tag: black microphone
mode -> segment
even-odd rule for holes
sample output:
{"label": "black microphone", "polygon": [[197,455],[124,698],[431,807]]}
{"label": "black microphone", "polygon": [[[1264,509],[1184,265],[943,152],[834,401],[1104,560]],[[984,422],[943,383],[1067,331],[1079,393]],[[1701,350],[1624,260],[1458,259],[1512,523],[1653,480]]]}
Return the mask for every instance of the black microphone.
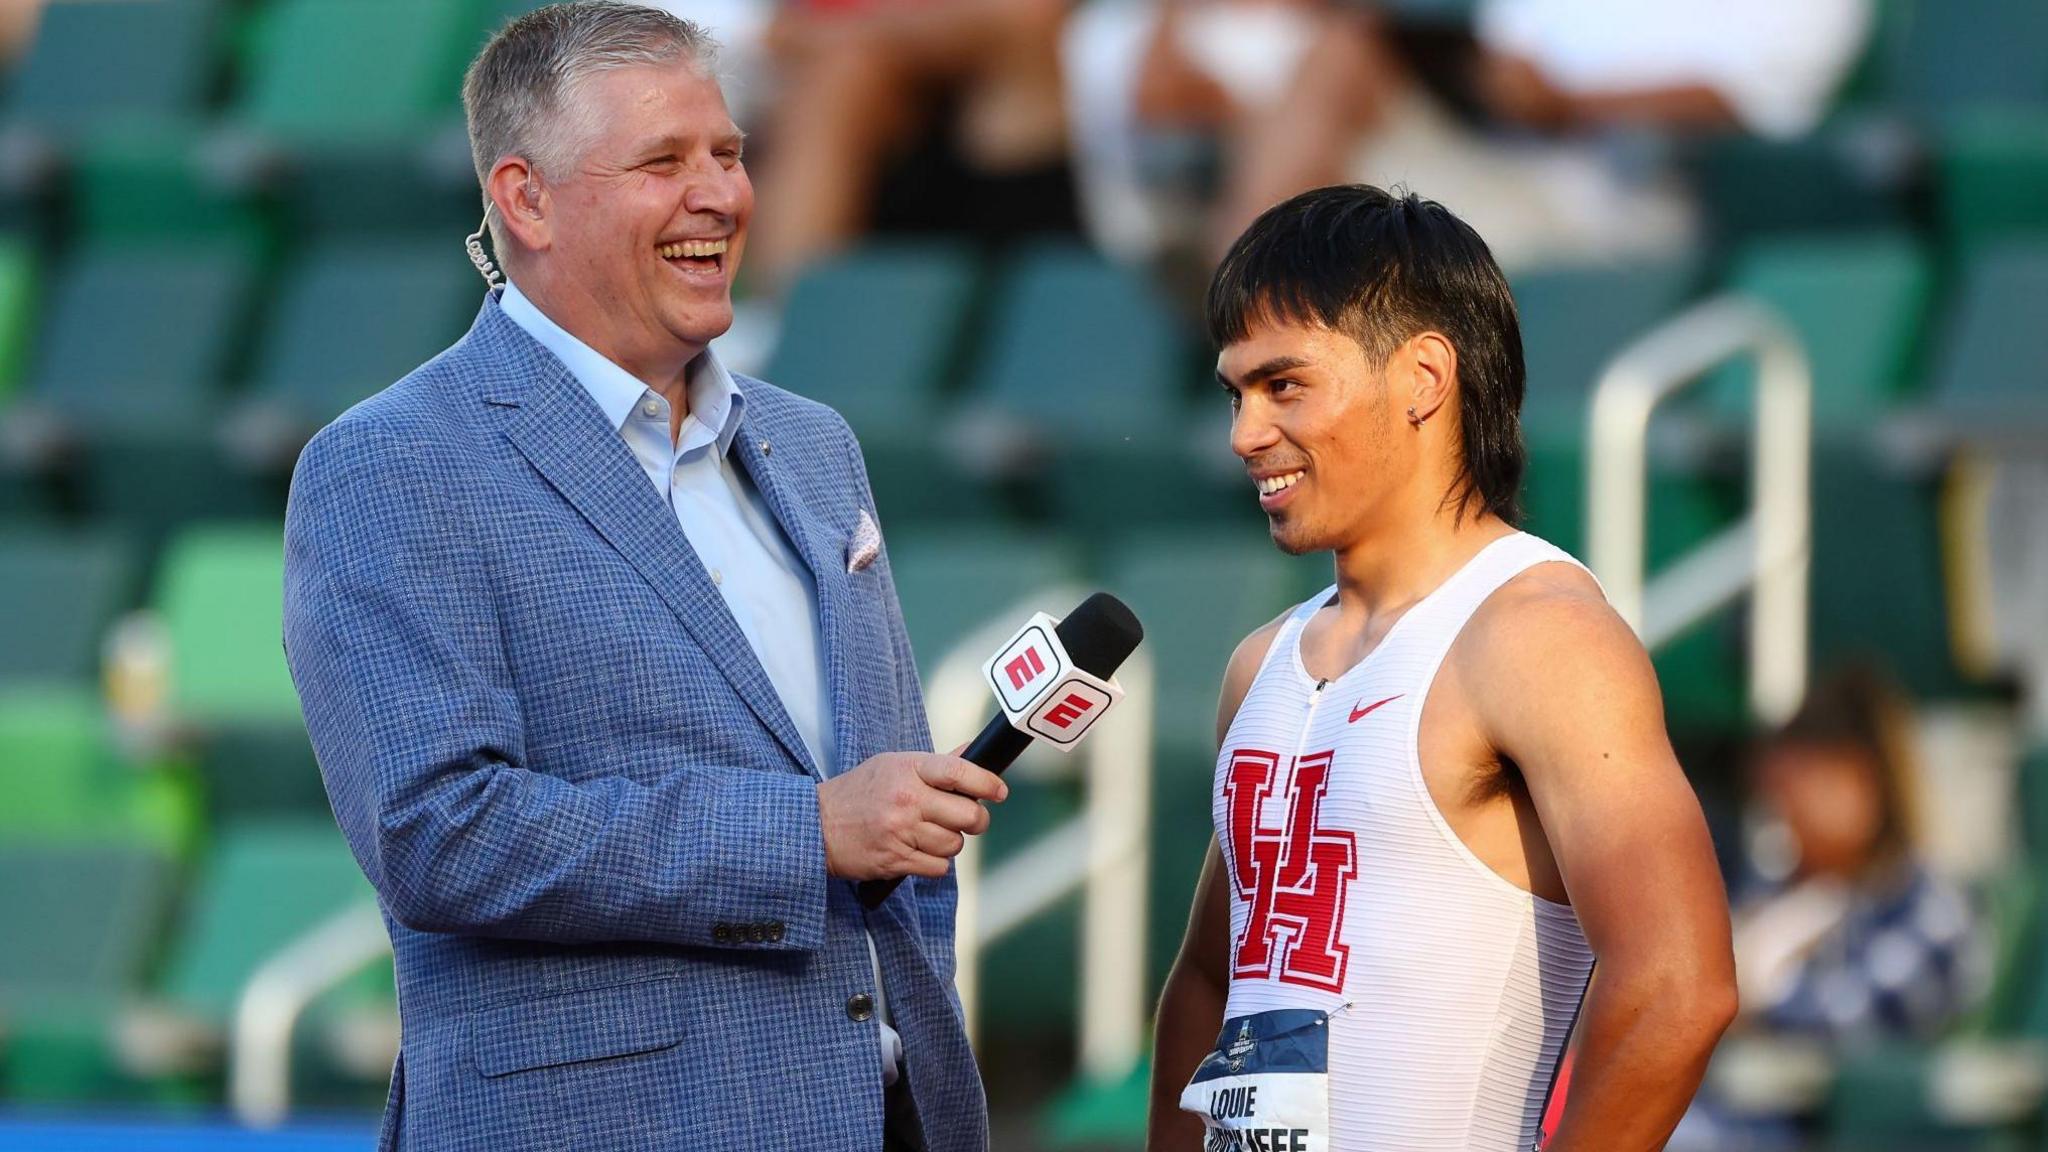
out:
{"label": "black microphone", "polygon": [[[1109,679],[1143,640],[1143,628],[1126,604],[1108,593],[1097,592],[1087,598],[1055,626],[1055,634],[1075,667],[1104,681]],[[1031,743],[1034,737],[1014,725],[1000,708],[962,753],[961,757],[1000,776]],[[862,881],[857,888],[863,906],[872,909],[882,904],[903,880],[899,878]]]}

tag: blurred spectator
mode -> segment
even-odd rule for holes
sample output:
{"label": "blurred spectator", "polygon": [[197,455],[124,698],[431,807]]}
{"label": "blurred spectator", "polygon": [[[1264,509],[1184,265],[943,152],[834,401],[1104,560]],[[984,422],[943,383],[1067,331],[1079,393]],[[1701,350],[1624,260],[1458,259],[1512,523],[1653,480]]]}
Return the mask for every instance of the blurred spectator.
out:
{"label": "blurred spectator", "polygon": [[0,0],[0,64],[11,65],[19,61],[31,44],[40,22],[40,16],[45,0]]}
{"label": "blurred spectator", "polygon": [[766,156],[756,167],[762,216],[749,259],[754,288],[774,295],[806,264],[864,233],[897,200],[895,215],[920,226],[956,231],[1008,233],[1075,225],[1056,46],[1069,0],[801,0],[779,11],[766,40],[781,83],[760,132]]}
{"label": "blurred spectator", "polygon": [[1222,190],[1206,243],[1218,251],[1265,207],[1307,187],[1355,180],[1404,184],[1446,203],[1485,235],[1503,264],[1512,266],[1675,249],[1690,241],[1689,203],[1658,157],[1625,147],[1630,134],[1743,130],[1766,136],[1795,136],[1816,124],[1859,55],[1873,20],[1869,0],[1740,0],[1708,5],[1678,0],[1480,0],[1468,27],[1413,21],[1357,3],[1284,0],[1099,0],[1076,20],[1066,45],[1089,219],[1107,245],[1130,254],[1171,239],[1171,227],[1148,217],[1145,159],[1159,141],[1195,124],[1223,135]]}
{"label": "blurred spectator", "polygon": [[1752,1029],[1852,1044],[1888,1039],[1924,1039],[1939,1033],[1967,1005],[1977,981],[1970,909],[1963,895],[1924,867],[1915,838],[1916,799],[1904,704],[1886,682],[1868,669],[1852,669],[1817,687],[1801,711],[1763,745],[1754,764],[1756,795],[1770,822],[1752,861],[1755,889],[1736,905],[1734,939],[1744,1019]]}

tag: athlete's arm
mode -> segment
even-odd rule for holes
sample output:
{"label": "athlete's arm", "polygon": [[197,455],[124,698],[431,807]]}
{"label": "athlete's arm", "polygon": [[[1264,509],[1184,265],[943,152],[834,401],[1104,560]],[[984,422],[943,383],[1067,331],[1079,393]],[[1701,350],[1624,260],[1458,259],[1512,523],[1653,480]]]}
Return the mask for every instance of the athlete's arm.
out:
{"label": "athlete's arm", "polygon": [[1520,769],[1597,966],[1579,1023],[1580,1047],[1562,1120],[1549,1147],[1553,1152],[1629,1152],[1662,1148],[1696,1091],[1714,1046],[1736,1009],[1727,901],[1702,812],[1668,742],[1654,671],[1639,641],[1581,572],[1499,595],[1487,606],[1460,678],[1486,687],[1472,696],[1485,737]]}
{"label": "athlete's arm", "polygon": [[[1222,1023],[1228,983],[1226,966],[1230,927],[1227,879],[1218,847],[1213,838],[1200,876],[1186,934],[1163,989],[1156,1017],[1146,1152],[1200,1149],[1204,1130],[1200,1119],[1179,1109],[1180,1094],[1204,1056],[1213,1048]],[[1285,617],[1246,637],[1229,660],[1219,701],[1216,739],[1220,747]]]}

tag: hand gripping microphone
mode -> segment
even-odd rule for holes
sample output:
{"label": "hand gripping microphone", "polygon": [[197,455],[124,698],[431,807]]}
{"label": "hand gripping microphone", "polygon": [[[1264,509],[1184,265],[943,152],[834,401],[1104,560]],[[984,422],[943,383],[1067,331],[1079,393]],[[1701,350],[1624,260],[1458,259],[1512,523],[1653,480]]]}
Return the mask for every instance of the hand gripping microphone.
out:
{"label": "hand gripping microphone", "polygon": [[[1123,696],[1111,677],[1143,639],[1143,628],[1129,608],[1114,596],[1099,592],[1089,597],[1058,623],[1038,612],[982,669],[1001,707],[960,756],[999,775],[1037,738],[1062,751],[1070,751],[1101,716]],[[875,908],[887,899],[902,879],[863,881],[857,888],[864,907]]]}

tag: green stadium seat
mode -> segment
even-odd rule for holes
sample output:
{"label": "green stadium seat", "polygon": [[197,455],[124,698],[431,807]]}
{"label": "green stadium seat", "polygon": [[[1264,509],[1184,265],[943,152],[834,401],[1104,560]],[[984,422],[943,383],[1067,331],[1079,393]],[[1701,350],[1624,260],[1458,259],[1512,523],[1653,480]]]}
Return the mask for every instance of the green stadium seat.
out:
{"label": "green stadium seat", "polygon": [[320,922],[354,904],[375,898],[333,821],[250,820],[223,828],[195,884],[190,904],[173,944],[161,992],[166,1001],[193,1015],[224,1025],[249,977],[267,959]]}
{"label": "green stadium seat", "polygon": [[[995,622],[1014,628],[1023,624],[1027,611],[1013,620],[1000,616],[1026,596],[1052,585],[1074,583],[1080,568],[1071,545],[1055,536],[1019,528],[906,532],[892,536],[889,545],[890,564],[920,670],[929,678],[953,647],[977,629]],[[1043,604],[1034,607],[1059,616],[1073,605]]]}
{"label": "green stadium seat", "polygon": [[1879,51],[1885,54],[1880,95],[1891,104],[1934,116],[1962,108],[1989,105],[2048,105],[2048,7],[2033,0],[1910,0]]}
{"label": "green stadium seat", "polygon": [[1192,339],[1178,316],[1142,274],[1065,241],[1026,244],[998,278],[991,309],[990,330],[964,403],[955,447],[979,473],[1008,477],[1024,486],[1032,507],[1099,538],[1122,530],[1128,507],[1157,509],[1177,519],[1199,519],[1231,507],[1219,493],[1236,492],[1213,466],[1215,443],[1205,439],[1189,399],[1196,379]]}
{"label": "green stadium seat", "polygon": [[1843,231],[1862,232],[1905,227],[1913,175],[1906,151],[1894,144],[1888,125],[1873,121],[1824,126],[1809,135],[1790,140],[1766,139],[1736,134],[1712,136],[1689,142],[1686,156],[1688,169],[1699,192],[1708,234],[1716,247],[1724,249],[1759,236]]}
{"label": "green stadium seat", "polygon": [[173,651],[172,673],[173,705],[182,717],[199,724],[239,720],[296,721],[299,715],[296,696],[286,667],[281,646],[283,563],[281,531],[273,526],[220,526],[191,529],[172,542],[164,558],[154,602],[168,629]]}
{"label": "green stadium seat", "polygon": [[236,199],[207,188],[198,157],[205,104],[215,81],[225,5],[219,0],[102,0],[45,5],[36,41],[9,88],[5,112],[9,141],[4,212],[51,232],[62,229],[83,235],[190,234],[238,215]]}
{"label": "green stadium seat", "polygon": [[0,683],[23,679],[92,683],[97,674],[103,632],[119,612],[131,603],[139,582],[138,558],[130,544],[114,532],[0,531]]}
{"label": "green stadium seat", "polygon": [[[1809,236],[1754,243],[1739,255],[1729,277],[1728,290],[1755,298],[1783,316],[1803,341],[1813,373],[1813,416],[1816,427],[1865,427],[1892,408],[1911,379],[1932,293],[1932,271],[1925,251],[1909,236],[1889,233],[1859,236]],[[1713,383],[1715,405],[1723,413],[1746,424],[1751,420],[1753,367],[1746,363],[1739,369],[1722,373]]]}
{"label": "green stadium seat", "polygon": [[221,7],[217,0],[97,0],[91,3],[54,3],[45,6],[34,44],[7,86],[6,110],[11,119],[70,132],[125,122],[151,122],[200,112],[214,78],[216,37]]}
{"label": "green stadium seat", "polygon": [[972,386],[973,398],[1061,443],[1153,443],[1173,438],[1190,367],[1187,336],[1170,308],[1137,273],[1073,244],[1048,243],[1026,247],[1000,277],[994,305],[993,329]]}
{"label": "green stadium seat", "polygon": [[771,382],[836,408],[868,445],[893,437],[922,436],[929,429],[954,379],[974,299],[978,271],[976,255],[964,245],[930,242],[872,244],[810,267],[793,288],[784,311],[781,336],[766,375]]}
{"label": "green stadium seat", "polygon": [[[455,109],[462,71],[472,50],[473,10],[468,0],[276,0],[260,10],[244,56],[245,84],[234,110],[239,123],[291,146],[352,145],[407,139],[435,125]],[[375,83],[366,83],[364,63],[375,61]]]}
{"label": "green stadium seat", "polygon": [[1523,413],[1524,434],[1530,443],[1578,443],[1584,436],[1593,388],[1611,358],[1628,344],[1676,312],[1692,282],[1692,268],[1679,262],[1536,269],[1513,278],[1512,287],[1519,311],[1528,384]]}
{"label": "green stadium seat", "polygon": [[189,245],[166,241],[146,248],[108,245],[90,248],[72,257],[58,272],[43,317],[36,352],[21,400],[37,404],[70,421],[81,435],[113,430],[198,427],[209,415],[232,353],[254,269],[247,252],[233,245]]}
{"label": "green stadium seat", "polygon": [[2048,108],[2026,109],[1983,109],[1949,118],[1937,144],[1939,215],[1945,235],[1966,245],[2011,233],[2048,233]]}
{"label": "green stadium seat", "polygon": [[197,807],[187,778],[169,766],[141,766],[124,761],[115,746],[111,725],[96,692],[85,686],[27,685],[0,690],[0,792],[8,801],[0,810],[0,844],[43,843],[98,843],[150,848],[167,859],[183,855],[197,831]]}
{"label": "green stadium seat", "polygon": [[[182,918],[173,933],[163,974],[151,997],[132,1010],[136,1028],[176,1037],[131,1060],[136,1072],[163,1081],[207,1081],[221,1072],[224,1042],[242,991],[263,964],[327,919],[375,898],[332,820],[248,820],[224,827],[195,881]],[[395,1016],[395,995],[390,964],[374,964],[317,1002],[302,1021],[294,1052],[327,1064],[301,1074],[336,1079],[333,1036],[307,1035],[345,1026],[347,1017],[360,1011]],[[373,1072],[380,1089],[389,1070],[384,1064]]]}
{"label": "green stadium seat", "polygon": [[[1988,931],[1989,983],[1982,1001],[1961,1025],[1963,1033],[2002,1039],[2041,1033],[2040,1022],[2028,1019],[2038,1010],[2047,974],[2042,961],[2042,871],[2037,867],[2020,867],[1991,878],[1983,887],[1978,904],[1982,911],[1982,926]],[[2034,810],[2039,782],[2027,778],[2038,773],[2038,765],[2022,767],[2023,821],[2031,844],[2039,814]]]}
{"label": "green stadium seat", "polygon": [[0,236],[0,403],[4,403],[17,385],[25,365],[40,287],[37,279],[35,262],[29,246],[18,238]]}
{"label": "green stadium seat", "polygon": [[173,716],[196,731],[209,810],[221,819],[243,813],[327,813],[326,799],[282,651],[282,541],[275,526],[211,526],[189,529],[173,539],[166,549],[154,602],[168,632],[171,647],[170,702]]}
{"label": "green stadium seat", "polygon": [[6,444],[6,471],[19,475],[78,474],[87,511],[115,515],[139,527],[205,511],[224,516],[243,499],[213,440],[227,369],[236,350],[255,271],[250,249],[238,244],[164,239],[149,243],[95,242],[70,259],[58,274],[42,318],[32,369],[5,417],[14,426]]}
{"label": "green stadium seat", "polygon": [[1967,684],[1956,668],[1950,645],[1937,479],[1902,471],[1860,437],[1822,438],[1815,443],[1812,476],[1813,535],[1810,586],[1812,666],[1820,669],[1871,656],[1881,661],[1916,699],[1952,697],[1967,691]]}
{"label": "green stadium seat", "polygon": [[1968,1152],[2003,1146],[1984,1128],[1951,1123],[1940,1116],[1933,1093],[1933,1055],[1928,1049],[1898,1045],[1850,1053],[1841,1064],[1826,1109],[1827,1148],[1847,1152]]}
{"label": "green stadium seat", "polygon": [[0,934],[0,1016],[7,1024],[0,1036],[0,1095],[11,1102],[75,1100],[112,1093],[123,1080],[108,1053],[109,1008],[141,990],[172,889],[172,873],[165,858],[145,845],[102,842],[24,843],[0,841],[0,922],[9,928]]}
{"label": "green stadium seat", "polygon": [[[458,99],[464,67],[480,43],[475,0],[279,0],[256,8],[242,51],[242,82],[227,116],[220,152],[240,179],[267,182],[301,234],[330,235],[370,233],[394,227],[449,230],[473,228],[480,209]],[[365,83],[364,61],[375,61],[375,83]]]}
{"label": "green stadium seat", "polygon": [[978,257],[965,245],[940,242],[875,243],[809,267],[793,289],[783,313],[782,331],[765,377],[771,382],[834,407],[860,436],[879,514],[890,523],[987,516],[995,511],[986,488],[951,473],[954,463],[934,448],[938,425],[956,381],[980,276]]}
{"label": "green stadium seat", "polygon": [[1935,403],[1945,418],[1969,430],[2004,434],[2023,428],[2038,428],[2048,417],[2048,326],[2040,319],[2048,314],[2048,239],[2014,240],[1973,253],[1962,271],[1936,376]]}
{"label": "green stadium seat", "polygon": [[2022,841],[2028,860],[2044,878],[2048,878],[2048,739],[2036,743],[2022,760],[2019,775],[2019,795],[2022,807],[2021,814]]}
{"label": "green stadium seat", "polygon": [[96,245],[156,244],[172,238],[189,242],[202,237],[259,249],[271,241],[277,220],[266,204],[260,182],[223,169],[206,121],[153,126],[120,124],[79,138],[72,148],[67,196],[68,222],[75,234]]}
{"label": "green stadium seat", "polygon": [[274,469],[287,470],[307,436],[359,401],[403,377],[462,337],[482,299],[482,285],[449,237],[359,239],[321,244],[294,261],[273,315],[264,324],[247,393],[252,401],[239,422],[248,434],[237,443],[253,460]]}

